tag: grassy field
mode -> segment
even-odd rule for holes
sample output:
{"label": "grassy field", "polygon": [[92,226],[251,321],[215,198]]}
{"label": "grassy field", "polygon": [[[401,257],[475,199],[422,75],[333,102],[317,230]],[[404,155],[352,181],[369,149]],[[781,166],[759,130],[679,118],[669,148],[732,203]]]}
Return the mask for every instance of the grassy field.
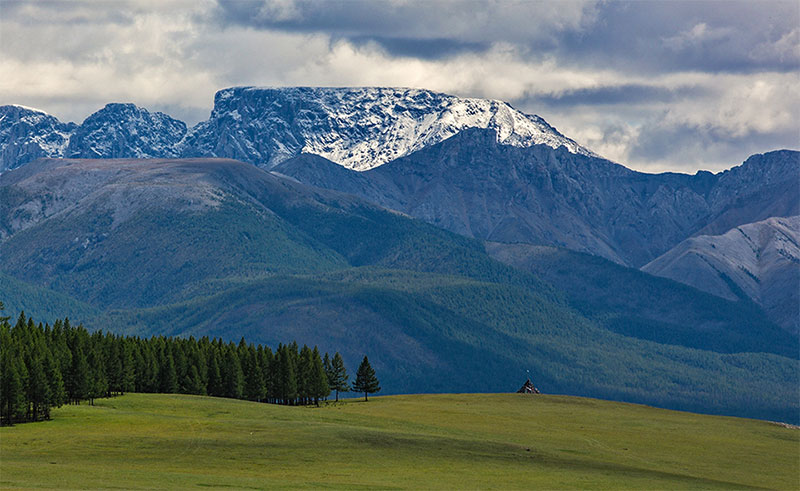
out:
{"label": "grassy field", "polygon": [[367,403],[352,400],[319,408],[286,407],[196,396],[131,394],[87,405],[62,407],[54,412],[54,421],[0,428],[0,485],[4,488],[244,488],[287,487],[369,489],[402,488],[625,488],[648,489],[759,487],[781,489],[800,489],[800,431],[761,421],[692,414],[596,400],[560,396],[490,395],[427,395],[375,397]]}

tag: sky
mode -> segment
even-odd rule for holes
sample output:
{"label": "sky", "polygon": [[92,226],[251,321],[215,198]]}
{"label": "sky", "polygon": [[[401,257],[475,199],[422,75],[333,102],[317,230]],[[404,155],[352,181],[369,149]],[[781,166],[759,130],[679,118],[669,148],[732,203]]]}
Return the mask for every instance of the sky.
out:
{"label": "sky", "polygon": [[721,170],[737,165],[750,155],[776,149],[800,147],[800,1],[589,1],[237,0],[166,1],[162,0],[70,1],[65,2],[0,0],[0,104],[19,104],[39,108],[64,120],[79,122],[109,102],[129,102],[182,119],[190,125],[209,117],[215,91],[229,86],[387,86],[424,88],[460,96],[500,99],[525,112],[539,115],[560,131],[604,157],[645,172]]}

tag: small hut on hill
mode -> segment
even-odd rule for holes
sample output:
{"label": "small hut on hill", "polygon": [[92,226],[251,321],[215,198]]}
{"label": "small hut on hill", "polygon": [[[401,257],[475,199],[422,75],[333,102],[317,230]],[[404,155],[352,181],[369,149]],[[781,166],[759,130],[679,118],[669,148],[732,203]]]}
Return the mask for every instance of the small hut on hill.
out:
{"label": "small hut on hill", "polygon": [[523,385],[517,392],[518,393],[533,394],[540,394],[540,392],[533,384],[530,379],[527,379],[525,383]]}

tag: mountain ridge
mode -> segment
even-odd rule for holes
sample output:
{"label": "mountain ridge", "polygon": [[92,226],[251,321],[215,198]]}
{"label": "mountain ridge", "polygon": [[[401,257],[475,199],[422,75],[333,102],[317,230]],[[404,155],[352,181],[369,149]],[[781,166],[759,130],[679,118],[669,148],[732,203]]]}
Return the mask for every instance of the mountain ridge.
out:
{"label": "mountain ridge", "polygon": [[[497,130],[500,141],[517,147],[543,143],[556,147],[563,145],[573,152],[591,155],[595,154],[559,132],[539,116],[522,113],[501,100],[464,98],[422,89],[379,87],[233,87],[217,91],[209,118],[188,129],[185,124],[163,113],[150,111],[129,103],[110,103],[86,118],[80,125],[65,123],[42,111],[17,105],[0,106],[0,149],[3,153],[0,172],[22,165],[39,157],[68,158],[140,158],[213,157],[232,158],[268,168],[305,151],[326,155],[348,168],[365,170],[447,138],[468,127],[489,127]],[[55,130],[42,126],[18,129],[35,115],[46,116],[48,124],[63,133],[60,145],[44,144],[44,140],[55,138]]]}
{"label": "mountain ridge", "polygon": [[[350,193],[457,233],[489,241],[559,246],[599,255],[619,263],[638,267],[643,265],[721,217],[736,226],[743,223],[739,220],[773,212],[772,199],[765,199],[765,210],[753,209],[751,197],[761,194],[768,198],[773,185],[780,186],[785,195],[778,196],[785,204],[780,211],[798,215],[800,206],[793,180],[793,169],[800,160],[800,152],[783,150],[752,157],[732,170],[716,174],[701,171],[693,175],[673,173],[655,174],[641,173],[604,159],[576,154],[540,145],[522,148],[498,144],[491,130],[471,128],[448,139],[370,170],[359,172],[346,169],[321,157],[302,155],[279,164],[273,170],[312,185]],[[743,199],[747,213],[733,213],[738,201]]]}

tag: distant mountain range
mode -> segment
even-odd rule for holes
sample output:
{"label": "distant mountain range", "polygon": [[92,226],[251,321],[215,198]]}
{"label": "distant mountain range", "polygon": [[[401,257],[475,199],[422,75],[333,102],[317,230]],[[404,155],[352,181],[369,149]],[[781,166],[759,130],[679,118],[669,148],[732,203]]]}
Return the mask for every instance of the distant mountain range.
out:
{"label": "distant mountain range", "polygon": [[[536,368],[542,388],[684,408],[753,415],[751,395],[766,383],[778,396],[756,414],[798,414],[796,398],[800,276],[800,151],[781,150],[755,155],[725,172],[645,174],[611,162],[578,145],[542,120],[498,101],[460,98],[423,90],[383,88],[234,88],[218,91],[211,117],[191,128],[169,116],[127,104],[109,104],[79,125],[21,106],[0,106],[0,298],[12,309],[61,315],[73,311],[94,326],[145,334],[243,335],[268,344],[293,339],[321,343],[354,359],[366,348],[380,354],[396,391],[484,390],[520,384],[510,373],[521,365]],[[430,370],[439,370],[447,380],[470,379],[464,386],[438,386],[428,381]],[[482,374],[475,360],[497,360]],[[715,399],[720,386],[727,395]]]}
{"label": "distant mountain range", "polygon": [[399,392],[516,390],[523,367],[534,372],[538,386],[548,392],[576,393],[694,410],[792,420],[800,407],[791,397],[796,388],[798,339],[769,321],[755,304],[730,301],[593,256],[554,249],[527,251],[497,243],[487,251],[485,244],[385,209],[348,194],[308,186],[238,161],[219,159],[146,160],[40,159],[0,176],[0,296],[11,313],[23,310],[46,321],[46,312],[74,313],[91,327],[146,336],[155,334],[238,337],[273,345],[291,339],[342,352],[351,365],[367,352],[389,391]]}
{"label": "distant mountain range", "polygon": [[498,100],[462,98],[420,89],[386,88],[321,88],[303,87],[281,88],[237,87],[218,91],[211,117],[188,130],[185,124],[162,113],[148,111],[132,104],[110,104],[88,117],[81,125],[60,123],[55,117],[38,110],[14,105],[0,106],[0,149],[3,155],[0,171],[14,168],[40,157],[69,158],[135,158],[220,157],[237,159],[267,168],[301,153],[313,153],[331,159],[348,168],[366,170],[448,138],[467,128],[489,128],[495,130],[501,143],[521,147],[539,144],[565,148],[579,154],[594,154],[563,135],[538,116],[525,114]]}

